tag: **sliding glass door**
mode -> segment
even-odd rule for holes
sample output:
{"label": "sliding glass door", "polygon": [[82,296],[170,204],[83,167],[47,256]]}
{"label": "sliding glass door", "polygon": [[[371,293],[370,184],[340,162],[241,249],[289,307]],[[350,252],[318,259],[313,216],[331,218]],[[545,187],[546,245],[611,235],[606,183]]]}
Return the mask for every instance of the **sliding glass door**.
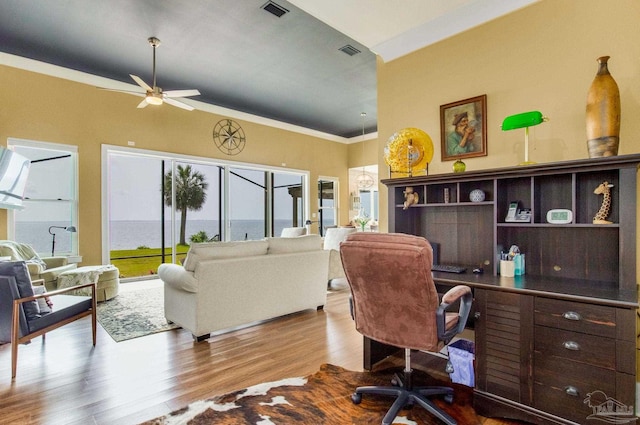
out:
{"label": "sliding glass door", "polygon": [[[163,220],[166,224],[165,241],[175,239],[179,246],[187,247],[191,243],[217,241],[222,240],[222,196],[223,168],[219,166],[195,163],[179,162],[175,161],[174,168],[166,168],[164,174],[164,209]],[[172,219],[175,224],[174,233],[170,232]],[[166,161],[167,165],[171,166],[172,161]]]}
{"label": "sliding glass door", "polygon": [[332,180],[325,179],[321,179],[318,181],[319,225],[319,229],[320,235],[324,235],[327,228],[337,226],[337,206],[336,204],[337,182]]}
{"label": "sliding glass door", "polygon": [[270,235],[267,226],[267,175],[266,171],[234,167],[230,167],[229,172],[229,240],[251,240],[260,239]]}
{"label": "sliding glass door", "polygon": [[280,235],[282,228],[305,225],[307,204],[305,200],[308,175],[303,172],[225,164],[202,158],[175,158],[146,151],[107,149],[106,173],[107,227],[106,244],[108,255],[107,261],[119,267],[122,278],[138,278],[154,274],[161,263],[183,261],[191,243],[248,240]]}
{"label": "sliding glass door", "polygon": [[303,177],[298,174],[274,172],[272,182],[273,204],[273,236],[280,236],[283,228],[288,227],[301,227],[305,225],[304,210],[304,204],[305,194],[303,193],[304,183]]}

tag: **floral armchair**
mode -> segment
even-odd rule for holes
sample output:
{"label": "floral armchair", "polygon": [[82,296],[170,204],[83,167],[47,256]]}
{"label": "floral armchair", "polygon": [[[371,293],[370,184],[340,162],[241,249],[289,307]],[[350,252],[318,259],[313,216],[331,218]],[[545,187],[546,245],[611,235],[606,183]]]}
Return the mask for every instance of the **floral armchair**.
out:
{"label": "floral armchair", "polygon": [[30,245],[7,240],[0,240],[0,256],[9,257],[13,261],[25,261],[27,265],[31,280],[42,279],[47,290],[53,290],[57,288],[57,278],[60,273],[77,268],[76,264],[69,264],[67,258],[62,256],[48,257],[40,257]]}

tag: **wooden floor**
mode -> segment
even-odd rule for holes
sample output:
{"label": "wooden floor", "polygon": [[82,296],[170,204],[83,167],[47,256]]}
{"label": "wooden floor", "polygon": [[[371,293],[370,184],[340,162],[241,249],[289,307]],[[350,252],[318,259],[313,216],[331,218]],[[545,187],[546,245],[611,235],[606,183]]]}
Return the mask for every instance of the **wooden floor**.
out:
{"label": "wooden floor", "polygon": [[[41,337],[19,348],[18,370],[15,382],[10,379],[10,344],[0,345],[0,424],[135,424],[167,413],[195,401],[267,381],[312,374],[325,362],[353,370],[362,370],[362,337],[356,332],[348,310],[348,291],[342,287],[330,293],[324,311],[308,311],[214,337],[202,343],[194,343],[190,333],[180,329],[117,343],[99,326],[97,347],[92,348],[89,317],[47,334],[44,344]],[[512,424],[516,422],[479,418],[479,423],[486,425]]]}

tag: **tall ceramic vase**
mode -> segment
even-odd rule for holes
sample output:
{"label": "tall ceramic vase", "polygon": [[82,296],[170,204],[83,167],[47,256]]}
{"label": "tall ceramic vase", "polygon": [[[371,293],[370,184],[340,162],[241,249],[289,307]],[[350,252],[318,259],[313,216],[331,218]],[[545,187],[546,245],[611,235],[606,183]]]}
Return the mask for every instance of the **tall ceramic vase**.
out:
{"label": "tall ceramic vase", "polygon": [[618,154],[620,121],[620,99],[618,86],[609,72],[607,65],[609,55],[598,58],[599,69],[588,91],[586,110],[586,127],[588,151],[590,158],[613,156]]}

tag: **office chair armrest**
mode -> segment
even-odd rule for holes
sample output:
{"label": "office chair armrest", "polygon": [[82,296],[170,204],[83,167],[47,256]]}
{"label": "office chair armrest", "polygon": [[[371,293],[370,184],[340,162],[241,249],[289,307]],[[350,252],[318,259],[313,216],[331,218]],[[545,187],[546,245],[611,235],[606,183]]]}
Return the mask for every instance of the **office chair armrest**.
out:
{"label": "office chair armrest", "polygon": [[[460,333],[464,330],[471,309],[473,298],[471,290],[469,287],[462,285],[457,285],[445,293],[436,314],[438,338],[446,344],[456,335]],[[447,331],[446,326],[446,315],[448,307],[458,301],[460,301],[457,326]]]}
{"label": "office chair armrest", "polygon": [[352,320],[355,320],[355,315],[353,301],[353,297],[351,294],[349,297],[349,307],[350,313]]}

